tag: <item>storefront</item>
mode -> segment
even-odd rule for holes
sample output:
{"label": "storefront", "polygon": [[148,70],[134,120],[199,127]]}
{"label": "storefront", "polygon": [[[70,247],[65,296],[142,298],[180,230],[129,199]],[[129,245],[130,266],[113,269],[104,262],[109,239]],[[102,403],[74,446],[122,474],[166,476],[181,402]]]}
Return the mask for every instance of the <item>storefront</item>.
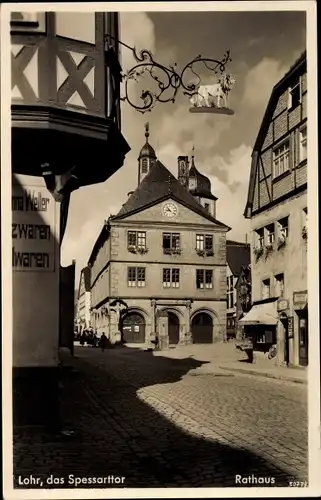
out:
{"label": "storefront", "polygon": [[308,366],[308,296],[307,291],[303,291],[299,292],[293,292],[293,306],[295,313],[295,320],[297,324],[298,332],[298,357],[299,365],[304,366]]}
{"label": "storefront", "polygon": [[278,321],[277,304],[277,299],[275,298],[254,302],[250,311],[238,322],[240,326],[244,326],[245,336],[251,339],[254,351],[268,352],[272,345],[277,343],[277,325]]}

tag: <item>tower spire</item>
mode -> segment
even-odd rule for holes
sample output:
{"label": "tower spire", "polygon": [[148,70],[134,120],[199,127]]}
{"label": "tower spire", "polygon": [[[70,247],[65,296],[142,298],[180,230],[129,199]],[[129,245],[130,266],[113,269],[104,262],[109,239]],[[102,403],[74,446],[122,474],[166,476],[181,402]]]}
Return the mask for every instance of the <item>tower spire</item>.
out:
{"label": "tower spire", "polygon": [[146,143],[148,143],[149,133],[149,122],[146,122],[145,125],[145,131]]}
{"label": "tower spire", "polygon": [[194,144],[192,148],[191,162],[191,166],[194,167],[195,167],[194,160],[195,149]]}

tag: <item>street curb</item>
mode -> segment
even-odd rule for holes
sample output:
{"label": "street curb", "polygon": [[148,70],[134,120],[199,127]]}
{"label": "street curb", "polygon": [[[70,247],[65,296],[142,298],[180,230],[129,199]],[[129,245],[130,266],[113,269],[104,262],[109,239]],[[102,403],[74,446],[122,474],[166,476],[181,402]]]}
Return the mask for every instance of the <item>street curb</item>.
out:
{"label": "street curb", "polygon": [[229,371],[233,371],[245,374],[258,376],[280,380],[282,380],[300,384],[307,385],[307,380],[299,379],[292,377],[285,376],[263,372],[258,372],[254,370],[247,370],[240,368],[229,367],[219,366],[221,369]]}

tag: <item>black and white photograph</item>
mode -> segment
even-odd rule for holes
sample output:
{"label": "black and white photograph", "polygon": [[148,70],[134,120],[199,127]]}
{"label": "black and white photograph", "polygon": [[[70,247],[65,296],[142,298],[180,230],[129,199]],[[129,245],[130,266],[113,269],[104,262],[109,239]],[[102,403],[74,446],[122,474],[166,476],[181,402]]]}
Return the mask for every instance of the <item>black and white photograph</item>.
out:
{"label": "black and white photograph", "polygon": [[1,178],[3,429],[4,496],[5,500],[64,498],[313,497],[321,494],[319,291],[316,2],[308,1],[239,2],[3,3],[1,7]]}

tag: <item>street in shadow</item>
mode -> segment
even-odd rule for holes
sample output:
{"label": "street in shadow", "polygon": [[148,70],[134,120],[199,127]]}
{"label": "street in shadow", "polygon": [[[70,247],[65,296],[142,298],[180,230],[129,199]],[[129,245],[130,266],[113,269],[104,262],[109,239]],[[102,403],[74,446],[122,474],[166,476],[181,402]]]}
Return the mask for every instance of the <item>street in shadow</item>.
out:
{"label": "street in shadow", "polygon": [[[84,478],[115,476],[125,478],[123,486],[130,487],[210,487],[259,486],[259,484],[236,484],[235,478],[236,474],[247,477],[275,478],[273,486],[289,486],[289,473],[251,452],[190,434],[175,424],[137,396],[137,389],[160,384],[177,382],[191,370],[198,368],[205,363],[192,358],[172,359],[139,350],[128,349],[130,356],[124,355],[117,356],[119,371],[122,363],[131,363],[127,366],[128,382],[112,375],[106,370],[82,359],[68,359],[61,371],[61,408],[64,427],[73,429],[74,435],[69,436],[41,434],[38,430],[16,430],[14,448],[14,470],[16,488],[18,475],[36,474],[46,482],[48,477],[57,478],[55,484],[46,484],[50,488],[72,488],[68,478],[70,474]],[[143,376],[135,377],[141,363],[150,363],[151,368]],[[108,364],[110,352],[105,351],[102,362]],[[82,488],[93,488],[94,484],[81,484]],[[117,487],[116,483],[95,487]]]}

